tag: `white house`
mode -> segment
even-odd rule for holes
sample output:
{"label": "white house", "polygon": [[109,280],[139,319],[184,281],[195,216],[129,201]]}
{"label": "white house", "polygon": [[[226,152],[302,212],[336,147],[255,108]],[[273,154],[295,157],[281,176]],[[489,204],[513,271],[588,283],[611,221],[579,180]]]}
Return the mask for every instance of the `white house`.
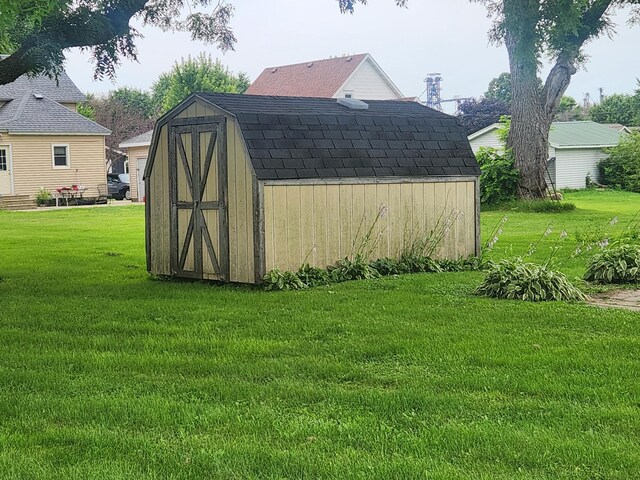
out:
{"label": "white house", "polygon": [[353,98],[373,100],[393,100],[404,99],[403,95],[370,54],[366,53],[305,62],[297,64],[280,66],[266,68],[256,79],[247,90],[245,94],[260,95],[335,98]]}
{"label": "white house", "polygon": [[[554,122],[551,127],[549,138],[549,154],[548,171],[555,188],[585,188],[587,175],[594,181],[599,181],[599,175],[598,163],[607,157],[606,148],[617,145],[626,132],[622,129],[616,129],[609,126],[590,121],[572,121],[570,122]],[[468,137],[475,154],[482,147],[504,148],[496,135],[500,124],[494,124],[472,134]]]}

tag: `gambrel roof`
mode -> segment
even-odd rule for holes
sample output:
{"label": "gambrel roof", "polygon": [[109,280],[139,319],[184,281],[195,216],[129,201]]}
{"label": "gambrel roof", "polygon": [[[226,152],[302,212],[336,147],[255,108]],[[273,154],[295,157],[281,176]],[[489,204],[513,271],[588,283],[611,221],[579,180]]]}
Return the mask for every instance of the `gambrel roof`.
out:
{"label": "gambrel roof", "polygon": [[403,176],[444,176],[479,175],[479,168],[464,131],[455,118],[415,102],[393,101],[367,101],[368,110],[354,110],[339,104],[335,99],[217,94],[204,93],[197,96],[235,116],[242,131],[255,172],[259,179],[282,179]]}

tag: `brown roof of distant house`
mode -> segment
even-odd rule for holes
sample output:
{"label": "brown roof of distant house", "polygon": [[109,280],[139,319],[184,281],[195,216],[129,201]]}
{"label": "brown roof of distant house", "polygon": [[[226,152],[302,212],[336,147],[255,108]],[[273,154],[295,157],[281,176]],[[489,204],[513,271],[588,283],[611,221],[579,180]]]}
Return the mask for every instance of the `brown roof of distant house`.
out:
{"label": "brown roof of distant house", "polygon": [[256,95],[289,96],[311,97],[332,98],[363,61],[367,58],[368,54],[355,55],[308,62],[297,64],[266,68],[246,91],[247,94]]}

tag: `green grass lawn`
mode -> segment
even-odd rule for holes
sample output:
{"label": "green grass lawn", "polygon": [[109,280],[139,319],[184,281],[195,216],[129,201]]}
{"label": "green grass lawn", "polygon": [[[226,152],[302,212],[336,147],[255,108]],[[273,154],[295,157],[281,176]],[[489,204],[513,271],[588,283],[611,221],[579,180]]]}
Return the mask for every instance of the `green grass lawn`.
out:
{"label": "green grass lawn", "polygon": [[[640,315],[631,312],[560,303],[533,304],[474,297],[481,273],[409,275],[342,284],[299,292],[266,292],[246,287],[159,281],[149,278],[144,267],[143,208],[129,207],[14,213],[0,212],[0,230],[3,234],[0,269],[0,478],[164,479],[171,478],[233,478],[624,479],[637,478],[640,467]],[[605,192],[583,192],[567,195],[579,208],[563,215],[508,212],[509,220],[492,256],[523,254],[552,221],[555,234],[565,228],[569,233],[604,225],[616,214],[623,226],[640,207],[640,195]],[[571,260],[562,267],[573,278],[585,271],[582,260]],[[488,231],[506,212],[487,212],[481,221]],[[545,243],[534,256],[542,260],[549,251]]]}

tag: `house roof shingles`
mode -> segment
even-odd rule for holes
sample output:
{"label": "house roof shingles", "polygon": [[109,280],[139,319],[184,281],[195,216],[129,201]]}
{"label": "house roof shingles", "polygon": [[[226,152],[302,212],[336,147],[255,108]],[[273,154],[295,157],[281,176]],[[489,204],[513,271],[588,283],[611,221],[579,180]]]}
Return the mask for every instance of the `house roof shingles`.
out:
{"label": "house roof shingles", "polygon": [[459,176],[479,176],[479,168],[464,131],[455,118],[413,102],[399,101],[367,101],[369,108],[365,110],[352,110],[337,103],[335,99],[217,94],[202,93],[197,95],[236,116],[246,142],[254,169],[260,180],[319,178]]}
{"label": "house roof shingles", "polygon": [[340,88],[367,57],[367,53],[358,55],[348,56],[314,61],[297,64],[266,68],[249,87],[245,94],[256,95],[298,96],[303,97],[323,97],[328,98],[333,97]]}
{"label": "house roof shingles", "polygon": [[76,86],[66,73],[62,72],[57,79],[52,79],[44,75],[39,75],[32,77],[23,75],[11,83],[4,85],[0,85],[0,99],[14,99],[21,98],[25,92],[30,91],[43,95],[54,101],[62,103],[79,103],[85,101],[86,97]]}
{"label": "house roof shingles", "polygon": [[128,139],[119,144],[119,148],[125,148],[135,146],[150,145],[152,140],[153,134],[153,130],[151,130],[136,136]]}
{"label": "house roof shingles", "polygon": [[33,92],[26,91],[21,97],[11,101],[0,108],[0,130],[15,133],[25,134],[34,133],[40,134],[44,133],[53,134],[80,134],[107,135],[111,133],[108,129],[69,109],[57,102],[47,97],[37,98]]}

